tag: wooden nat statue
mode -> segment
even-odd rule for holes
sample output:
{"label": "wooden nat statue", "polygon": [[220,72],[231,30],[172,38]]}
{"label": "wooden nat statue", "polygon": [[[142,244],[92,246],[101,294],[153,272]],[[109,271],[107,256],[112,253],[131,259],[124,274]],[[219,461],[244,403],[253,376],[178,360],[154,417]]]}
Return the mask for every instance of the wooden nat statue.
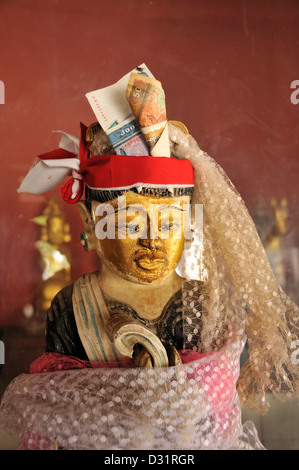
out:
{"label": "wooden nat statue", "polygon": [[[147,138],[149,157],[138,139],[130,139],[130,151],[112,145],[98,124],[89,128],[81,125],[81,140],[64,133],[58,150],[41,156],[22,183],[19,192],[43,193],[53,188],[71,173],[71,177],[61,189],[65,202],[78,204],[84,227],[82,242],[85,249],[96,251],[101,260],[101,271],[83,275],[56,295],[47,314],[46,337],[46,353],[31,365],[30,374],[16,380],[5,395],[1,406],[2,422],[17,431],[25,449],[52,448],[56,438],[60,449],[262,449],[254,426],[241,424],[241,402],[262,412],[268,407],[267,392],[289,398],[298,395],[298,366],[291,352],[299,337],[299,310],[277,284],[253,222],[241,197],[221,167],[201,149],[191,135],[167,120],[163,93],[159,82],[150,77],[144,79],[140,73],[120,82],[126,82],[126,95],[138,124]],[[240,359],[248,340],[248,358],[240,371]],[[102,110],[93,91],[90,96],[97,115]],[[196,216],[201,205],[204,222],[202,226]],[[109,137],[119,130],[117,124]]]}
{"label": "wooden nat statue", "polygon": [[[183,348],[182,323],[182,302],[181,295],[182,279],[175,271],[184,250],[184,232],[186,228],[193,183],[193,171],[189,162],[167,158],[139,157],[125,157],[112,154],[104,155],[103,150],[111,152],[108,139],[101,130],[91,147],[88,163],[95,161],[93,179],[98,173],[108,186],[106,189],[91,189],[87,184],[85,192],[86,200],[77,202],[85,230],[81,236],[85,250],[93,250],[99,255],[102,266],[101,271],[83,275],[72,285],[62,290],[54,299],[47,315],[46,351],[107,363],[118,361],[123,357],[134,357],[134,365],[147,367],[175,365],[181,361],[177,351]],[[107,175],[115,168],[122,180],[110,189]],[[168,169],[175,163],[175,173],[180,179],[178,185]],[[164,187],[160,183],[167,172]],[[141,181],[146,181],[144,185],[134,186]],[[103,182],[99,182],[98,187],[102,187]],[[107,167],[103,169],[103,160]],[[128,185],[131,180],[134,184]]]}
{"label": "wooden nat statue", "polygon": [[[72,177],[62,189],[64,200],[78,205],[84,226],[82,240],[85,250],[95,250],[101,259],[101,271],[83,275],[56,295],[47,314],[46,352],[31,365],[30,374],[17,378],[5,394],[1,407],[0,423],[17,431],[25,449],[52,448],[56,438],[60,449],[263,449],[253,425],[241,423],[241,403],[263,413],[268,409],[268,392],[278,397],[295,398],[298,392],[298,365],[294,348],[299,338],[299,310],[278,285],[252,220],[240,196],[220,166],[201,149],[191,136],[170,127],[170,157],[116,155],[103,132],[97,132],[92,140],[86,140],[86,127],[78,144],[78,155],[67,146],[43,157],[30,172],[20,190],[43,192],[72,173]],[[200,240],[196,208],[203,205],[203,236]],[[191,197],[192,230],[183,230]],[[248,340],[248,357],[240,370],[240,359]]]}

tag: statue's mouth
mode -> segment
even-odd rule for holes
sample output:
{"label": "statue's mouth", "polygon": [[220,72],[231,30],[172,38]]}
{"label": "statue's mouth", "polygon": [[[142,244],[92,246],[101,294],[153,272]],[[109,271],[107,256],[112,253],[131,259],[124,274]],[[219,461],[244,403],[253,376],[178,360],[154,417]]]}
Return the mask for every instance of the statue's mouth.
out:
{"label": "statue's mouth", "polygon": [[151,259],[147,257],[143,257],[136,261],[136,263],[140,268],[151,271],[151,270],[155,270],[161,267],[161,266],[164,262],[164,260],[160,258]]}
{"label": "statue's mouth", "polygon": [[159,269],[165,262],[165,256],[161,251],[153,250],[155,251],[149,250],[139,250],[141,251],[137,252],[134,260],[138,267],[139,267],[148,271],[151,271]]}

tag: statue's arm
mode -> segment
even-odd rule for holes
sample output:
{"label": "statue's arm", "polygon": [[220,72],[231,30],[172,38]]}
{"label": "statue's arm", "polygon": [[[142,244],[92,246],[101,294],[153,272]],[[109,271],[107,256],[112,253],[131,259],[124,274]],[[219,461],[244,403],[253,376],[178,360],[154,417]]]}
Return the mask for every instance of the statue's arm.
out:
{"label": "statue's arm", "polygon": [[45,346],[46,352],[52,352],[75,357],[86,360],[87,356],[84,349],[79,336],[73,311],[72,298],[73,286],[71,285],[63,289],[55,296],[47,313],[46,324],[46,333],[45,337],[46,347]]}

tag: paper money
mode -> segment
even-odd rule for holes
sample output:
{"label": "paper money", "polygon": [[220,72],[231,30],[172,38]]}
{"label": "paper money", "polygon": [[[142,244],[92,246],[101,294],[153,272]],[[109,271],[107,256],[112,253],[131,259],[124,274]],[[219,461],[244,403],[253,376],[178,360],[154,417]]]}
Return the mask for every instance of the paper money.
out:
{"label": "paper money", "polygon": [[[149,150],[130,106],[126,98],[126,90],[131,71],[115,83],[105,88],[87,93],[86,96],[91,106],[100,125],[106,133],[114,148],[117,154],[142,156],[140,155],[149,155]],[[138,75],[143,76],[154,77],[144,63],[132,71]]]}
{"label": "paper money", "polygon": [[167,115],[166,112],[165,93],[160,82],[152,77],[143,76],[134,72],[130,74],[126,92],[127,99],[144,137],[152,156],[170,156]]}
{"label": "paper money", "polygon": [[109,131],[108,136],[111,143],[117,154],[124,155],[138,156],[142,156],[149,155],[149,151],[143,136],[137,123],[136,119],[130,117],[130,118],[118,125],[113,126]]}

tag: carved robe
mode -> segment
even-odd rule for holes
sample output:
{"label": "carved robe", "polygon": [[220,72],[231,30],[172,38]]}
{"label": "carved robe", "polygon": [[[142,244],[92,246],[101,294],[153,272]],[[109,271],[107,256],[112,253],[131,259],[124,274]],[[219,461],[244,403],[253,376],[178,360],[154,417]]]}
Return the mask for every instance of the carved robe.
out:
{"label": "carved robe", "polygon": [[90,273],[82,276],[72,285],[65,288],[56,295],[47,314],[46,339],[46,352],[52,352],[72,356],[85,360],[98,361],[102,363],[107,363],[119,360],[122,356],[116,349],[110,339],[106,328],[108,320],[111,316],[123,313],[128,315],[138,323],[142,324],[160,338],[165,347],[174,346],[178,350],[183,348],[182,317],[182,306],[181,291],[177,292],[164,307],[160,316],[152,321],[142,319],[134,309],[130,306],[109,298],[103,294],[98,283],[97,273]]}

